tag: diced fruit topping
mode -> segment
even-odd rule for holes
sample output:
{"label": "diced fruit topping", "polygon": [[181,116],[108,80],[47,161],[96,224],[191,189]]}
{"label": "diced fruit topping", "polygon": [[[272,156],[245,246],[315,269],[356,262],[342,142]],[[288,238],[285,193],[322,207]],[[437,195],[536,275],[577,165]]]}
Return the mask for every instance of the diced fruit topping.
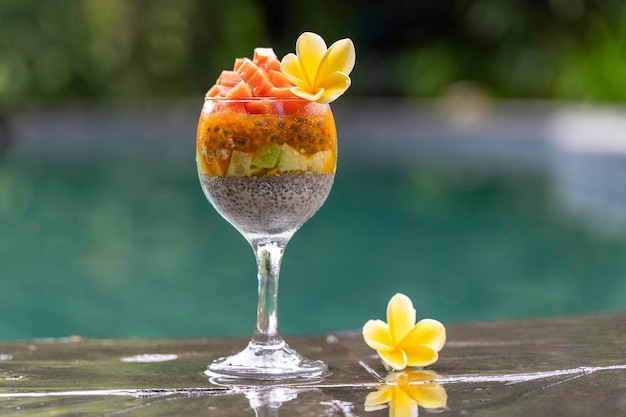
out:
{"label": "diced fruit topping", "polygon": [[250,175],[250,167],[252,158],[248,154],[235,150],[231,156],[229,168],[227,174],[227,176],[241,177]]}
{"label": "diced fruit topping", "polygon": [[271,108],[269,103],[265,100],[253,100],[255,101],[250,101],[243,103],[247,113],[252,114],[266,114],[271,113]]}
{"label": "diced fruit topping", "polygon": [[[214,86],[209,89],[206,95],[208,97],[221,97],[233,99],[238,99],[258,97],[288,97],[297,98],[290,90],[293,85],[281,72],[280,63],[272,48],[255,48],[252,61],[248,58],[237,58],[234,63],[233,70],[226,70],[222,71]],[[266,107],[252,105],[249,110],[250,113],[257,113],[272,110]]]}
{"label": "diced fruit topping", "polygon": [[319,172],[327,172],[333,170],[335,164],[333,152],[329,150],[325,150],[316,153],[309,158],[309,167],[313,170]]}
{"label": "diced fruit topping", "polygon": [[257,48],[254,50],[253,61],[254,63],[266,71],[274,70],[276,71],[280,71],[280,62],[274,52],[272,48]]}
{"label": "diced fruit topping", "polygon": [[314,171],[322,173],[333,173],[335,162],[334,155],[331,150],[317,152],[310,157],[304,156],[286,144],[280,145],[273,144],[259,150],[252,156],[244,152],[236,150],[232,153],[226,176],[237,177],[244,177],[256,175],[263,175],[269,172],[277,173]]}
{"label": "diced fruit topping", "polygon": [[266,73],[261,70],[257,71],[248,79],[246,81],[251,87],[254,96],[259,97],[266,97],[271,88],[275,87],[271,83]]}
{"label": "diced fruit topping", "polygon": [[216,84],[226,87],[233,87],[237,84],[242,81],[242,77],[235,71],[231,71],[223,70]]}
{"label": "diced fruit topping", "polygon": [[252,92],[248,85],[244,81],[240,81],[234,86],[226,93],[226,97],[232,99],[250,97]]}
{"label": "diced fruit topping", "polygon": [[308,169],[308,165],[307,158],[288,145],[284,143],[281,147],[281,153],[280,160],[278,164],[278,169],[285,172],[292,171],[305,171]]}
{"label": "diced fruit topping", "polygon": [[259,168],[274,168],[276,165],[281,152],[281,149],[279,145],[275,143],[263,145],[256,149],[254,156],[252,160],[252,166]]}
{"label": "diced fruit topping", "polygon": [[283,74],[279,71],[273,70],[269,70],[268,75],[269,79],[273,86],[279,88],[290,88],[292,85]]}

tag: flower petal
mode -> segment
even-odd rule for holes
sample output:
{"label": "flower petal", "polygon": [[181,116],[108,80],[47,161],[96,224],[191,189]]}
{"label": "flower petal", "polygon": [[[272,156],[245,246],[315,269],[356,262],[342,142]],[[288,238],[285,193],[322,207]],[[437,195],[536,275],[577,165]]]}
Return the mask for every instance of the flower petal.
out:
{"label": "flower petal", "polygon": [[302,72],[298,58],[295,54],[291,53],[284,56],[282,60],[280,65],[281,71],[286,78],[291,82],[296,85],[303,87],[302,83],[306,83],[305,79],[306,77]]}
{"label": "flower petal", "polygon": [[438,321],[430,319],[423,319],[418,322],[410,331],[398,344],[404,348],[411,346],[425,345],[436,351],[442,350],[446,340],[446,333],[444,325]]}
{"label": "flower petal", "polygon": [[437,383],[425,383],[427,384],[411,385],[404,387],[408,395],[422,407],[428,409],[445,408],[447,404],[447,393],[444,387]]}
{"label": "flower petal", "polygon": [[317,86],[320,87],[324,90],[324,94],[316,101],[323,104],[329,103],[335,100],[344,93],[351,84],[351,80],[346,74],[339,72],[335,72],[328,77],[323,80],[324,81]]}
{"label": "flower petal", "polygon": [[406,366],[426,366],[436,362],[438,359],[438,353],[429,346],[421,345],[417,345],[419,346],[403,347],[401,350],[405,352],[407,360]]}
{"label": "flower petal", "polygon": [[346,38],[347,39],[338,40],[330,46],[322,58],[315,78],[315,84],[322,83],[324,79],[334,72],[340,72],[349,75],[355,65],[356,55],[354,45],[351,40]]}
{"label": "flower petal", "polygon": [[410,298],[403,294],[398,293],[390,299],[387,309],[387,322],[391,332],[393,344],[396,344],[402,340],[411,330],[415,326],[416,312],[410,299]]}
{"label": "flower petal", "polygon": [[301,69],[305,76],[305,80],[311,87],[315,87],[315,76],[322,58],[327,50],[326,44],[321,36],[311,32],[305,32],[299,36],[296,42],[296,52]]}
{"label": "flower petal", "polygon": [[324,89],[322,88],[313,93],[308,90],[303,88],[299,86],[290,87],[290,91],[295,95],[302,98],[312,101],[318,101],[322,97],[324,93]]}
{"label": "flower petal", "polygon": [[378,353],[382,360],[390,367],[396,370],[401,370],[407,367],[408,361],[407,354],[403,350],[399,349],[392,350],[377,350]]}
{"label": "flower petal", "polygon": [[382,350],[389,351],[394,349],[391,343],[391,337],[388,324],[380,320],[370,320],[363,326],[363,338],[368,346],[378,351]]}
{"label": "flower petal", "polygon": [[311,32],[306,32],[299,36],[296,42],[296,54],[288,54],[281,60],[281,71],[285,76],[297,89],[292,89],[292,93],[300,97],[323,104],[331,103],[344,93],[351,84],[349,75],[354,67],[356,56],[353,42],[348,38],[337,41],[328,48],[321,36]]}
{"label": "flower petal", "polygon": [[377,391],[369,393],[366,397],[365,402],[366,411],[374,411],[380,409],[385,408],[387,403],[392,399],[392,387],[385,386],[378,389]]}
{"label": "flower petal", "polygon": [[398,387],[393,387],[393,397],[389,404],[389,415],[392,417],[418,417],[418,406],[417,402],[410,397],[402,388]]}
{"label": "flower petal", "polygon": [[424,382],[429,382],[434,380],[440,378],[440,375],[435,372],[431,370],[412,370],[405,370],[395,378],[401,383],[410,384],[416,384]]}

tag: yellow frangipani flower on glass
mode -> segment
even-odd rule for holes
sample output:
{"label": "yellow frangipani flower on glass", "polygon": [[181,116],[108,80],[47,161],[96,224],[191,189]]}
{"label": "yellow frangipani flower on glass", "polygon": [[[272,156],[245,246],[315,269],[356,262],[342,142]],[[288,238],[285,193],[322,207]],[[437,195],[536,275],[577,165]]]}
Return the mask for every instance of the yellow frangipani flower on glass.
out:
{"label": "yellow frangipani flower on glass", "polygon": [[435,381],[441,377],[433,371],[419,370],[411,370],[400,372],[392,372],[385,379],[385,385],[367,395],[364,406],[366,411],[374,411],[389,407],[389,417],[414,417],[418,415],[418,406],[429,410],[446,408],[447,402],[447,394],[444,387]]}
{"label": "yellow frangipani flower on glass", "polygon": [[387,322],[380,320],[370,320],[363,326],[363,336],[366,344],[377,352],[385,364],[395,370],[402,370],[408,366],[416,367],[430,365],[438,360],[438,352],[443,348],[446,338],[445,328],[440,322],[430,319],[423,319],[416,324],[416,312],[410,299],[406,295],[396,294],[390,300],[387,309]]}
{"label": "yellow frangipani flower on glass", "polygon": [[306,32],[299,36],[296,43],[296,54],[291,53],[286,55],[281,62],[281,71],[288,80],[295,85],[291,88],[291,92],[299,97],[321,103],[329,103],[335,100],[345,92],[351,85],[350,73],[355,65],[356,55],[353,42],[348,38],[336,41],[328,49],[322,37],[314,33]]}

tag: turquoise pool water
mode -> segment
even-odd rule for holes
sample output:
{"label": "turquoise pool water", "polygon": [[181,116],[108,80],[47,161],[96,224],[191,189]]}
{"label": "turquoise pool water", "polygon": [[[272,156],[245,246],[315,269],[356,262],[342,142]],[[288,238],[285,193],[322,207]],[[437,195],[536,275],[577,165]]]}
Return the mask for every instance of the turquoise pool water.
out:
{"label": "turquoise pool water", "polygon": [[[369,318],[384,318],[386,302],[397,291],[413,298],[420,317],[433,317],[445,323],[536,316],[593,313],[626,309],[626,238],[601,236],[562,215],[546,180],[540,176],[467,171],[416,164],[375,168],[356,160],[341,164],[333,190],[325,206],[295,236],[285,252],[279,298],[281,328],[285,335],[359,329]],[[106,157],[6,157],[0,161],[0,340],[76,335],[104,338],[131,337],[186,337],[251,335],[256,305],[256,273],[251,250],[240,234],[218,216],[201,193],[192,156],[163,158],[142,157],[131,154]]]}

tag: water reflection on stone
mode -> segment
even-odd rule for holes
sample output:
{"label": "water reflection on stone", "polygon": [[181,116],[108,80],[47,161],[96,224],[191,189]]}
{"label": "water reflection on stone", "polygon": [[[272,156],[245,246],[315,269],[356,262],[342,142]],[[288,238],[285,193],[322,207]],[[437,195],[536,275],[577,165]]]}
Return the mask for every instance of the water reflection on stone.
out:
{"label": "water reflection on stone", "polygon": [[399,372],[392,372],[384,379],[385,385],[368,394],[365,400],[365,411],[372,411],[379,410],[389,406],[389,417],[405,417],[418,415],[418,406],[430,410],[436,409],[441,410],[445,409],[447,404],[447,394],[445,388],[435,381],[442,378],[432,370],[406,370]]}
{"label": "water reflection on stone", "polygon": [[[321,382],[324,379],[318,378],[313,378],[310,380],[300,380],[296,379],[286,384],[272,384],[271,381],[263,381],[245,380],[229,377],[215,375],[210,380],[212,384],[222,387],[228,388],[228,395],[233,394],[243,394],[250,404],[250,408],[254,411],[256,417],[279,416],[278,409],[285,403],[297,399],[299,393],[312,390],[316,388],[303,387],[297,383],[307,385]],[[206,375],[212,375],[208,371]]]}
{"label": "water reflection on stone", "polygon": [[286,402],[296,399],[298,394],[302,390],[284,387],[266,387],[268,388],[252,389],[246,392],[245,395],[249,402],[251,407],[254,411],[256,417],[278,416],[278,409]]}

